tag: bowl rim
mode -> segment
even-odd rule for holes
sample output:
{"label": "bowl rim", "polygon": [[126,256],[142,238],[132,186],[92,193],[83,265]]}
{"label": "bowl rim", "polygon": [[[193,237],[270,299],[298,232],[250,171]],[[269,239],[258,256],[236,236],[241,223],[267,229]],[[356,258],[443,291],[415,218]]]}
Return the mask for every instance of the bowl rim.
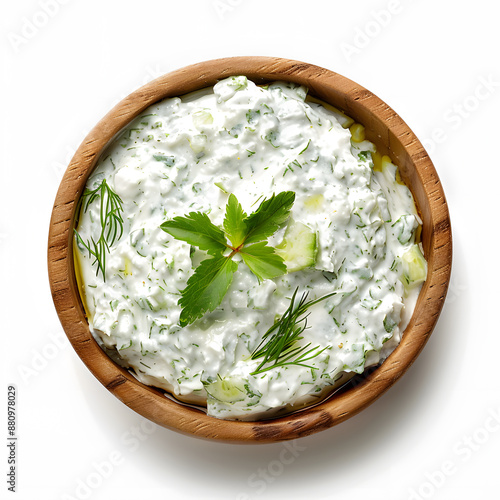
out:
{"label": "bowl rim", "polygon": [[[197,437],[237,443],[265,443],[298,438],[329,428],[357,414],[376,400],[404,374],[423,348],[435,326],[444,302],[451,272],[452,250],[451,225],[445,196],[437,173],[426,151],[408,126],[391,108],[372,93],[354,82],[330,70],[303,62],[273,57],[246,56],[211,60],[191,65],[166,74],[143,86],[126,97],[107,113],[88,134],[75,153],[61,181],[55,200],[50,222],[48,242],[48,273],[54,304],[63,328],[75,351],[96,378],[114,395],[133,410],[161,426]],[[248,422],[220,420],[192,407],[179,404],[165,396],[162,391],[142,384],[126,370],[114,363],[101,349],[90,333],[76,283],[73,258],[73,231],[77,205],[87,180],[104,148],[131,120],[152,104],[164,98],[177,96],[212,85],[223,78],[240,74],[258,83],[280,80],[292,81],[307,86],[312,94],[337,107],[365,126],[369,140],[375,142],[382,152],[388,152],[400,168],[401,174],[410,186],[424,221],[423,232],[424,252],[428,261],[428,278],[423,286],[412,317],[399,345],[388,358],[359,384],[314,406],[275,419]]]}

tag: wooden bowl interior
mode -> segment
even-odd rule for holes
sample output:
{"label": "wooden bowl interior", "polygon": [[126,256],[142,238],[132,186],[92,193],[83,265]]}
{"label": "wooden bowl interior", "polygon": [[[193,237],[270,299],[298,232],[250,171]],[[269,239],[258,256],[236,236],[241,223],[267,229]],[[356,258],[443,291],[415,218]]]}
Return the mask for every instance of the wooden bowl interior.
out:
{"label": "wooden bowl interior", "polygon": [[[367,90],[336,73],[304,63],[276,58],[242,57],[211,61],[188,67],[163,76],[132,93],[108,113],[89,134],[77,151],[63,178],[55,202],[50,226],[48,260],[50,282],[55,305],[65,331],[74,348],[90,370],[114,395],[137,412],[162,426],[199,437],[234,442],[269,442],[300,437],[332,426],[359,412],[386,391],[407,369],[423,347],[436,322],[444,300],[451,268],[451,235],[448,211],[439,179],[431,162],[419,141],[395,112]],[[102,151],[116,134],[147,107],[163,98],[178,96],[215,84],[218,80],[241,73],[257,83],[285,80],[305,85],[313,95],[344,111],[347,115],[365,126],[368,139],[375,143],[379,151],[390,156],[399,167],[402,176],[413,192],[423,221],[422,241],[429,268],[429,276],[423,287],[415,311],[401,343],[389,358],[360,384],[313,407],[273,420],[257,422],[235,422],[218,420],[197,409],[179,404],[166,398],[163,392],[140,383],[127,371],[117,365],[100,349],[90,333],[76,283],[73,258],[73,232],[77,202]]]}

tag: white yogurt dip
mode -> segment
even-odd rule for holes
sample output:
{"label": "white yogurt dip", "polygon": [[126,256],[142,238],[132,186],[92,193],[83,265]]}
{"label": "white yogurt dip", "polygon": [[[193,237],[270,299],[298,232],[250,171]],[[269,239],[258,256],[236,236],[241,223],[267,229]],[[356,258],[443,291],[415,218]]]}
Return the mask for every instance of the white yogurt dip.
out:
{"label": "white yogurt dip", "polygon": [[[231,77],[216,84],[213,90],[165,100],[148,108],[108,146],[86,186],[92,191],[104,182],[121,198],[123,227],[105,253],[105,279],[82,242],[98,241],[102,194],[90,201],[79,217],[75,249],[81,292],[92,333],[99,344],[121,364],[130,368],[140,382],[162,388],[184,402],[206,405],[208,414],[223,419],[257,419],[310,404],[355,374],[383,360],[398,344],[426,275],[426,265],[417,242],[421,223],[410,190],[398,180],[397,169],[386,156],[381,160],[373,144],[357,136],[353,142],[347,117],[315,102],[306,102],[307,89],[290,83],[276,83],[261,88],[244,77]],[[187,326],[179,326],[180,307],[178,301],[194,269],[207,255],[159,228],[165,221],[194,212],[207,213],[213,225],[222,226],[229,194],[234,194],[247,214],[253,212],[262,200],[289,190],[296,195],[288,222],[269,238],[269,246],[280,247],[293,224],[314,236],[305,251],[312,260],[312,266],[293,271],[273,279],[260,280],[240,261],[229,289],[218,307]],[[308,362],[309,366],[285,365],[252,375],[262,360],[250,358],[268,329],[284,314],[296,289],[298,298],[306,291],[310,300],[337,293],[310,308],[306,327],[297,346],[316,345],[321,352]]]}

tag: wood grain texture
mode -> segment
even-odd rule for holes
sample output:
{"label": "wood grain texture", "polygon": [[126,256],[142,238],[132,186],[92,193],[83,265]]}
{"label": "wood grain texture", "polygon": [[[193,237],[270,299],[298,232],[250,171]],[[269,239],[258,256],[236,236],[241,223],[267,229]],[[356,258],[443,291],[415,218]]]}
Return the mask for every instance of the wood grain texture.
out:
{"label": "wood grain texture", "polygon": [[[411,130],[393,110],[373,94],[357,84],[329,70],[298,61],[264,57],[236,57],[205,62],[187,67],[162,76],[132,93],[111,110],[87,136],[76,152],[65,173],[56,196],[50,224],[48,251],[48,271],[54,303],[65,332],[77,353],[91,371],[107,389],[128,406],[143,416],[164,427],[197,437],[242,443],[265,443],[297,438],[331,427],[355,415],[373,402],[401,377],[416,358],[432,333],[445,299],[451,271],[452,243],[450,222],[446,199],[437,174],[429,157]],[[215,84],[219,79],[241,74],[258,83],[280,80],[292,81],[307,86],[311,94],[337,107],[365,126],[368,139],[375,143],[381,152],[390,156],[399,167],[403,178],[411,188],[423,220],[422,240],[429,271],[413,315],[400,344],[387,360],[360,384],[333,397],[316,406],[273,420],[253,422],[236,422],[217,420],[196,409],[179,404],[166,398],[162,391],[143,385],[125,370],[116,365],[98,346],[92,337],[78,293],[73,264],[73,229],[77,202],[102,150],[119,131],[147,107],[163,98],[177,96]]]}

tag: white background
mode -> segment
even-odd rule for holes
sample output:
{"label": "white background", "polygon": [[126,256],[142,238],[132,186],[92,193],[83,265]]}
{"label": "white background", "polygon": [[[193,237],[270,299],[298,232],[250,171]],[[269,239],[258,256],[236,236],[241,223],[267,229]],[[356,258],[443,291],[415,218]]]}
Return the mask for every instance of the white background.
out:
{"label": "white background", "polygon": [[[328,1],[194,0],[173,2],[165,0],[28,0],[3,3],[1,16],[0,243],[2,370],[0,436],[6,435],[7,384],[18,386],[18,467],[17,498],[42,500],[159,498],[204,499],[350,499],[360,497],[389,500],[499,498],[500,391],[498,364],[498,248],[500,56],[497,1],[477,0],[470,2],[424,0]],[[51,300],[46,269],[46,248],[50,212],[62,174],[72,154],[85,135],[116,102],[152,78],[192,63],[235,55],[269,55],[301,60],[329,68],[367,87],[398,112],[428,148],[444,187],[452,217],[454,244],[453,276],[444,310],[427,346],[406,375],[375,404],[341,425],[296,441],[288,452],[283,444],[244,446],[198,440],[152,425],[117,400],[92,376],[65,339]],[[5,439],[0,448],[0,496],[7,496],[7,451]]]}

